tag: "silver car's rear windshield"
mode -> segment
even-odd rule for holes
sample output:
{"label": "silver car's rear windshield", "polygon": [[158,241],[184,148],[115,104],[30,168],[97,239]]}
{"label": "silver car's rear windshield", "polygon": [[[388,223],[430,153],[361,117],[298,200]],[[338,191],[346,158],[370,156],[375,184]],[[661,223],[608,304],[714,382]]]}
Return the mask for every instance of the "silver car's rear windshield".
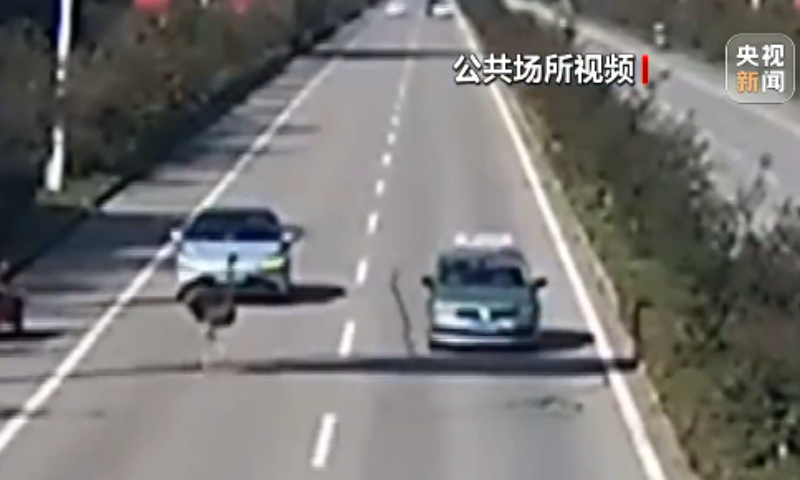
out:
{"label": "silver car's rear windshield", "polygon": [[509,262],[500,262],[489,259],[475,258],[471,259],[464,259],[444,260],[440,262],[437,274],[438,283],[445,287],[482,287],[505,288],[524,287],[526,283],[523,269],[519,266]]}
{"label": "silver car's rear windshield", "polygon": [[194,241],[280,241],[282,234],[282,229],[277,219],[269,212],[213,212],[201,215],[186,232],[187,239]]}

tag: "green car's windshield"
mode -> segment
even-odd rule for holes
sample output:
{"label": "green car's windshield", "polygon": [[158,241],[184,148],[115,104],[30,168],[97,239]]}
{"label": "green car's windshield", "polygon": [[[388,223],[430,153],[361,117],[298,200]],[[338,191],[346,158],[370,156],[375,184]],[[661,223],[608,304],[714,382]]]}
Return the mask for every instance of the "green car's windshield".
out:
{"label": "green car's windshield", "polygon": [[446,288],[461,288],[478,287],[501,288],[511,288],[524,287],[526,283],[523,270],[518,266],[476,259],[461,259],[442,262],[439,267],[437,283]]}

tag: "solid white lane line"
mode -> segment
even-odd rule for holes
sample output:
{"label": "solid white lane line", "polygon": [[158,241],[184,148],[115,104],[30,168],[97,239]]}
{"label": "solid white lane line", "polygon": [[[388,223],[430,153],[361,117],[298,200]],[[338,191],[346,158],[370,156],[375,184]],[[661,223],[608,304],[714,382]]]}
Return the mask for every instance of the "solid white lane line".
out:
{"label": "solid white lane line", "polygon": [[[71,374],[122,312],[148,282],[163,262],[172,256],[175,246],[171,241],[162,245],[151,259],[136,275],[131,282],[114,300],[62,361],[25,402],[17,413],[3,424],[0,434],[0,455],[6,452],[13,440],[27,424],[43,407],[58,390],[67,378]],[[186,218],[182,228],[186,227],[204,210],[218,202],[225,192],[249,165],[270,142],[295,112],[334,70],[342,60],[332,60],[308,82],[275,119],[266,131],[259,135],[244,154],[238,158],[234,165],[192,210]],[[356,46],[361,37],[360,35],[348,43],[348,47]]]}
{"label": "solid white lane line", "polygon": [[380,197],[384,194],[385,190],[385,181],[381,179],[376,182],[375,187],[375,192],[376,196]]}
{"label": "solid white lane line", "polygon": [[[393,105],[391,123],[392,127],[388,136],[387,141],[390,146],[396,143],[397,138],[395,133],[401,122],[401,113],[406,100],[409,82],[415,61],[410,57],[405,60],[403,65],[399,83],[397,96]],[[414,49],[418,47],[421,26],[422,22],[419,19],[415,24],[406,42],[410,49]],[[391,162],[385,162],[387,166]]]}
{"label": "solid white lane line", "polygon": [[[412,72],[416,64],[412,57],[408,57],[405,61],[403,66],[403,70],[398,90],[398,94],[395,105],[395,111],[399,113],[407,97],[408,87]],[[418,48],[420,34],[421,22],[417,22],[408,42],[410,50]]]}
{"label": "solid white lane line", "polygon": [[322,470],[326,468],[328,460],[333,444],[337,422],[337,418],[335,414],[331,413],[326,413],[321,418],[316,438],[310,466],[316,470]]}
{"label": "solid white lane line", "polygon": [[[564,268],[580,309],[589,329],[596,339],[596,347],[600,357],[606,362],[616,357],[598,314],[579,271],[552,206],[543,186],[542,180],[533,166],[533,162],[523,136],[511,112],[511,107],[497,83],[492,83],[489,90],[511,139],[524,173],[532,189],[537,206],[542,215],[560,260]],[[624,423],[630,435],[634,449],[645,471],[648,480],[667,480],[661,461],[649,436],[642,416],[624,376],[610,367],[607,372],[611,389]],[[461,13],[457,13],[458,26],[464,34],[470,49],[479,55],[481,50],[477,39]]]}
{"label": "solid white lane line", "polygon": [[389,152],[387,152],[382,155],[382,160],[381,158],[382,165],[387,167],[391,165],[393,158],[392,159],[392,154]]}
{"label": "solid white lane line", "polygon": [[356,330],[356,323],[352,320],[348,320],[344,325],[340,339],[338,350],[338,355],[341,357],[347,357],[351,354],[353,347]]}
{"label": "solid white lane line", "polygon": [[379,214],[376,212],[372,212],[368,218],[367,227],[367,231],[368,235],[373,235],[377,230],[379,223]]}
{"label": "solid white lane line", "polygon": [[357,285],[360,286],[364,284],[366,280],[369,266],[367,258],[363,258],[359,260],[357,266],[355,280]]}

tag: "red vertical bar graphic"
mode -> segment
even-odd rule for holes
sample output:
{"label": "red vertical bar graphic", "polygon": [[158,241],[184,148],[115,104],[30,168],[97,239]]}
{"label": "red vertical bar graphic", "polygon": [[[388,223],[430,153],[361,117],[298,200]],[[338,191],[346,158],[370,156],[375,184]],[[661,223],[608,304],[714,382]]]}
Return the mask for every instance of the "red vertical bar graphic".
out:
{"label": "red vertical bar graphic", "polygon": [[641,64],[641,79],[643,85],[647,85],[649,81],[649,58],[647,54],[642,55]]}

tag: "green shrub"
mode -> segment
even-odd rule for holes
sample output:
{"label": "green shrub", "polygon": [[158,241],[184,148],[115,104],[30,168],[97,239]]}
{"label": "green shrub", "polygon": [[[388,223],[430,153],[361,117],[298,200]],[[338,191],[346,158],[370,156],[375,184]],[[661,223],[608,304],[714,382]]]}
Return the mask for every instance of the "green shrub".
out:
{"label": "green shrub", "polygon": [[49,55],[47,38],[29,22],[20,21],[6,26],[0,30],[0,44],[4,45],[0,51],[0,150],[2,157],[0,164],[0,222],[7,223],[17,211],[31,201],[35,192],[38,168],[47,154],[52,92],[51,83],[52,62]]}
{"label": "green shrub", "polygon": [[69,99],[71,175],[80,176],[99,170],[114,172],[136,170],[137,166],[119,162],[147,162],[151,160],[127,155],[142,138],[142,134],[164,127],[163,122],[171,120],[174,113],[193,105],[202,104],[222,81],[244,72],[270,52],[274,52],[286,42],[286,33],[280,22],[264,4],[256,2],[246,16],[238,15],[221,6],[205,10],[195,3],[181,4],[170,12],[166,23],[131,11],[121,17],[118,27],[102,38],[92,50],[79,52],[73,65],[69,88]]}

